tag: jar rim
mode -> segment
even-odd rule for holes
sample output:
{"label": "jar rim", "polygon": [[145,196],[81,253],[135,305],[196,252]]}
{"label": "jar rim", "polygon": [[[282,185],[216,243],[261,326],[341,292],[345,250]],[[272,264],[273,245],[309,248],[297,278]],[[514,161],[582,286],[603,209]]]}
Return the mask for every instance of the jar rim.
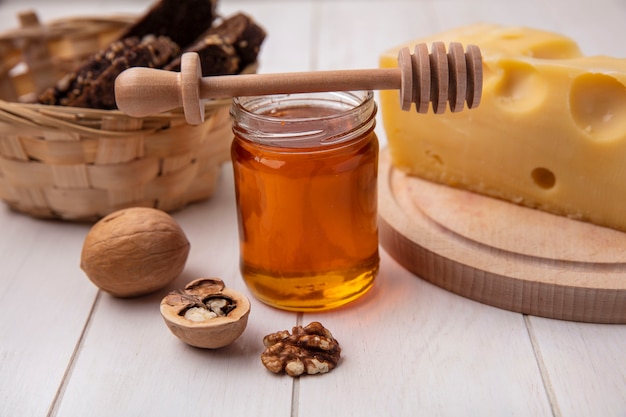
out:
{"label": "jar rim", "polygon": [[[247,139],[262,143],[286,146],[305,142],[323,145],[347,141],[365,129],[370,129],[375,125],[376,105],[373,92],[369,90],[355,91],[321,92],[237,97],[233,99],[231,114],[234,120],[233,129],[235,133]],[[294,109],[312,106],[330,111],[323,114],[317,114],[313,110],[310,116],[295,115],[291,114],[287,117],[281,116],[284,110]]]}
{"label": "jar rim", "polygon": [[357,112],[373,100],[373,92],[369,90],[364,90],[360,91],[346,91],[282,94],[259,96],[249,96],[235,97],[232,104],[250,115],[251,117],[267,119],[284,119],[267,113],[260,113],[257,111],[277,106],[288,108],[300,105],[305,101],[311,101],[318,104],[337,105],[335,109],[344,111],[322,116],[300,117],[289,118],[290,121],[295,120],[300,121],[314,119],[319,120],[321,119],[343,117],[348,113],[352,113]]}

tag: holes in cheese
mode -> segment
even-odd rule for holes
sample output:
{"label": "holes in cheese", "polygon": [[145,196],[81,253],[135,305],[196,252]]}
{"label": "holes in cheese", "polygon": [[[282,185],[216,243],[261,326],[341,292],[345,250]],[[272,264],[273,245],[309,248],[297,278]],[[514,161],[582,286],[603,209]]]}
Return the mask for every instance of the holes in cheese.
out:
{"label": "holes in cheese", "polygon": [[611,76],[597,73],[579,75],[573,82],[570,92],[570,105],[572,117],[577,125],[595,140],[604,141],[614,140],[623,137],[626,130],[626,86],[618,80]]}
{"label": "holes in cheese", "polygon": [[554,187],[556,183],[556,178],[553,172],[546,168],[539,167],[534,169],[533,169],[531,173],[531,177],[534,183],[539,187],[543,189],[550,189]]}
{"label": "holes in cheese", "polygon": [[532,65],[512,60],[500,61],[498,68],[500,78],[494,90],[499,104],[505,107],[509,111],[525,112],[533,109],[539,106],[544,99],[548,90],[545,85],[545,81],[538,72]]}

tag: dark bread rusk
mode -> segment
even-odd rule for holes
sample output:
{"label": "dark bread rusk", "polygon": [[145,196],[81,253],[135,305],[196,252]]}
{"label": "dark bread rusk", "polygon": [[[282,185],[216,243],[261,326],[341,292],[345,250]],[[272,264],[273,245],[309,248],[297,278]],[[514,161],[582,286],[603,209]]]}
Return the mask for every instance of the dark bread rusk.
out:
{"label": "dark bread rusk", "polygon": [[81,93],[83,88],[86,83],[91,82],[99,77],[112,63],[116,59],[128,49],[134,48],[140,43],[140,39],[136,38],[129,38],[113,42],[107,48],[100,51],[91,56],[77,69],[73,72],[69,73],[57,82],[54,87],[50,87],[41,93],[38,98],[38,102],[42,104],[57,105],[67,105],[68,102]]}
{"label": "dark bread rusk", "polygon": [[[224,19],[219,23],[209,29],[194,43],[182,51],[185,52],[198,52],[204,76],[234,74],[241,72],[245,67],[255,62],[260,51],[260,47],[266,36],[266,32],[250,17],[242,13],[238,13],[230,17]],[[167,70],[180,71],[180,56],[163,68]]]}
{"label": "dark bread rusk", "polygon": [[173,43],[168,37],[162,36],[157,37],[148,36],[135,47],[126,50],[123,54],[112,61],[108,68],[104,71],[94,80],[84,85],[81,94],[68,101],[67,106],[85,107],[109,110],[117,108],[114,91],[115,80],[121,72],[131,67],[141,67],[160,68],[180,53],[177,43]]}
{"label": "dark bread rusk", "polygon": [[134,23],[121,32],[117,39],[123,39],[129,37],[137,37],[142,38],[148,35],[167,36],[183,49],[190,45],[212,25],[216,17],[217,0],[160,0],[152,6]]}
{"label": "dark bread rusk", "polygon": [[[234,47],[226,42],[224,39],[217,35],[208,35],[203,37],[184,52],[197,52],[199,56],[203,76],[224,75],[236,74],[240,66],[240,59]],[[181,56],[180,55],[163,67],[164,70],[175,71],[180,71],[181,60]]]}
{"label": "dark bread rusk", "polygon": [[240,70],[242,70],[247,66],[256,62],[261,46],[267,35],[265,30],[255,22],[252,18],[245,14],[240,12],[223,20],[220,24],[215,25],[208,30],[208,34],[216,34],[223,38],[228,44],[233,45],[240,59]]}
{"label": "dark bread rusk", "polygon": [[152,67],[159,68],[179,54],[180,48],[167,37],[148,36],[144,39],[128,38],[113,42],[105,49],[91,56],[80,68],[61,79],[56,85],[45,90],[37,99],[40,104],[86,107],[101,109],[116,109],[114,94],[114,80],[124,70],[132,66]]}

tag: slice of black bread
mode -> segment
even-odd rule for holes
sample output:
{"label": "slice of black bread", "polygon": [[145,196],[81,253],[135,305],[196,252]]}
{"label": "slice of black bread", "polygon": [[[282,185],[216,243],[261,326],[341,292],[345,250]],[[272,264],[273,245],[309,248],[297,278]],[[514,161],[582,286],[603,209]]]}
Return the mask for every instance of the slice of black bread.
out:
{"label": "slice of black bread", "polygon": [[[240,60],[235,48],[218,35],[208,35],[203,37],[184,52],[198,52],[203,76],[224,75],[236,74],[240,66]],[[180,71],[181,60],[181,56],[178,56],[164,67],[163,69],[171,71]]]}
{"label": "slice of black bread", "polygon": [[[224,19],[218,24],[208,30],[194,43],[182,51],[185,52],[198,52],[203,72],[203,76],[236,74],[240,72],[247,66],[255,62],[260,51],[260,47],[266,36],[266,32],[250,17],[242,13],[238,13],[230,17]],[[177,57],[163,68],[167,70],[179,71],[181,58]]]}
{"label": "slice of black bread", "polygon": [[148,35],[167,36],[184,49],[192,43],[212,25],[216,17],[217,0],[160,0],[153,5],[134,23],[127,28],[117,37],[121,39],[129,37],[137,37],[142,38]]}
{"label": "slice of black bread", "polygon": [[114,80],[122,71],[132,66],[150,67],[159,68],[179,54],[180,48],[167,37],[146,36],[144,39],[128,38],[118,41],[112,42],[109,47],[95,54],[76,70],[63,78],[54,86],[44,91],[38,98],[38,102],[42,104],[85,107],[100,109],[112,109],[116,108],[114,96]]}
{"label": "slice of black bread", "polygon": [[228,44],[233,45],[240,59],[240,66],[239,70],[243,70],[247,66],[256,62],[261,46],[267,35],[265,30],[260,26],[249,16],[240,12],[225,19],[219,24],[212,27],[208,30],[208,34],[216,34],[223,38]]}
{"label": "slice of black bread", "polygon": [[69,73],[57,82],[55,86],[48,88],[39,95],[38,102],[42,104],[57,105],[66,105],[75,97],[81,94],[85,84],[98,78],[105,70],[111,66],[112,62],[120,56],[124,54],[126,50],[137,47],[141,41],[139,38],[128,38],[126,39],[112,42],[107,48],[97,52],[73,72]]}
{"label": "slice of black bread", "polygon": [[116,77],[123,71],[131,67],[143,67],[160,68],[180,53],[179,47],[166,36],[147,36],[136,46],[128,49],[112,61],[110,66],[96,78],[84,84],[83,88],[80,94],[68,100],[66,105],[70,106],[95,108],[107,110],[117,108],[115,100],[114,87]]}

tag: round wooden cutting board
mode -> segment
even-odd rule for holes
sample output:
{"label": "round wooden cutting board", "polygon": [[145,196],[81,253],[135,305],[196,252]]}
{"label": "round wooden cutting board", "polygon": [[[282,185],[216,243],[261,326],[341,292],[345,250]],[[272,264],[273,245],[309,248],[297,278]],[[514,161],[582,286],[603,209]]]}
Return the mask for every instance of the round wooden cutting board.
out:
{"label": "round wooden cutting board", "polygon": [[382,151],[380,160],[379,187],[380,239],[383,247],[396,261],[419,277],[456,294],[493,306],[526,314],[566,320],[601,323],[626,323],[626,233],[573,220],[408,176],[392,167],[388,151]]}

